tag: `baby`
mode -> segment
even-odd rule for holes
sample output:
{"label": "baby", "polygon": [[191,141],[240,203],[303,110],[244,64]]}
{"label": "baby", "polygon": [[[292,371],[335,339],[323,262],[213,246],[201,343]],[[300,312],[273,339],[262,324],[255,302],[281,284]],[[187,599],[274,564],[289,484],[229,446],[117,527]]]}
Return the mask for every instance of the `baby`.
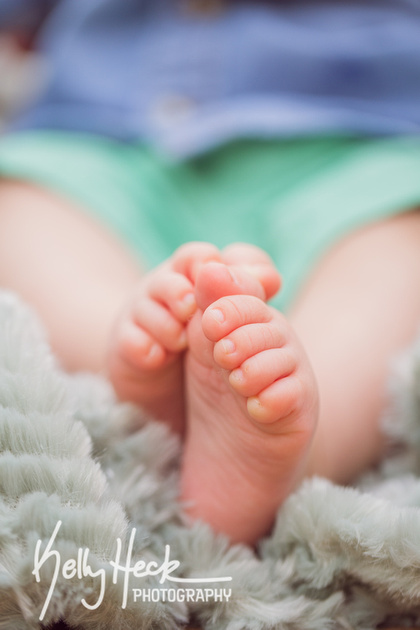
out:
{"label": "baby", "polygon": [[308,358],[291,326],[280,312],[265,303],[280,287],[280,278],[269,258],[257,248],[244,245],[232,245],[220,253],[212,244],[192,243],[180,248],[171,258],[142,280],[116,326],[109,356],[109,374],[119,397],[141,404],[155,417],[160,418],[185,437],[182,472],[182,497],[192,517],[203,519],[234,541],[253,543],[268,531],[278,507],[303,475],[318,414],[318,391]]}
{"label": "baby", "polygon": [[[344,484],[378,461],[385,447],[380,427],[389,362],[415,336],[420,320],[420,14],[411,0],[353,0],[210,2],[159,0],[54,0],[0,0],[0,31],[31,30],[35,46],[42,50],[47,71],[34,103],[29,103],[0,142],[0,285],[16,291],[37,310],[48,331],[52,345],[65,370],[107,371],[120,398],[138,403],[182,436],[184,448],[181,497],[192,519],[203,519],[234,541],[252,543],[269,531],[277,509],[304,476],[316,474]],[[239,240],[256,246],[228,245]]]}

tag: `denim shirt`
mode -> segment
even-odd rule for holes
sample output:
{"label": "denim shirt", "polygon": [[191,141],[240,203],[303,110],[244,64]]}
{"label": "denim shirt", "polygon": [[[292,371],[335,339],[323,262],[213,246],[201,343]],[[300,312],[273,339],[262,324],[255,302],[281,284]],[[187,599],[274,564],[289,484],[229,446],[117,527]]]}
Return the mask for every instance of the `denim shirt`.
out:
{"label": "denim shirt", "polygon": [[37,43],[47,62],[48,78],[42,94],[21,116],[17,124],[21,128],[49,128],[95,133],[123,140],[144,141],[175,157],[191,156],[238,137],[281,138],[326,134],[361,134],[365,135],[418,134],[420,130],[420,0],[261,0],[257,2],[233,0],[17,0],[0,0],[0,27],[27,27],[36,20],[36,9],[53,6],[38,35]]}

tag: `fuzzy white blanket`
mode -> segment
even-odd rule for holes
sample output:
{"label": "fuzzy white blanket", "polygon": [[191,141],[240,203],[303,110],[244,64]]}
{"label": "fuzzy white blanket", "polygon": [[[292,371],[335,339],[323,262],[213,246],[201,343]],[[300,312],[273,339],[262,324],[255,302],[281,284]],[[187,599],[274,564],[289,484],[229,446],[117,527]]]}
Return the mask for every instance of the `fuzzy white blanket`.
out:
{"label": "fuzzy white blanket", "polygon": [[310,630],[372,628],[383,622],[414,625],[420,621],[420,466],[420,344],[412,348],[401,361],[392,379],[393,408],[386,418],[397,442],[409,434],[411,445],[352,488],[339,487],[319,478],[306,483],[283,505],[271,536],[261,542],[257,552],[243,546],[228,547],[224,538],[215,536],[206,525],[185,526],[177,498],[178,442],[163,426],[147,419],[137,408],[117,403],[106,381],[85,375],[68,376],[58,368],[35,318],[12,294],[0,293],[0,628],[15,630],[46,627],[62,618],[72,628],[101,630],[176,629],[190,622],[205,629],[252,630],[287,629]]}

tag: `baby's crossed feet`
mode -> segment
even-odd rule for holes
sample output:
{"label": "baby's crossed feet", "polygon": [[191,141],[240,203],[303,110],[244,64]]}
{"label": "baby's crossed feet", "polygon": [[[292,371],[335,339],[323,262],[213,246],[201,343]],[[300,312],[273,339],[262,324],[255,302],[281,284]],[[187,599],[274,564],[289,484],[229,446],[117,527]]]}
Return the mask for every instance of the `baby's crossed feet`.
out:
{"label": "baby's crossed feet", "polygon": [[138,403],[155,418],[167,422],[174,431],[182,434],[185,428],[184,371],[183,359],[187,346],[187,324],[196,310],[195,287],[195,278],[200,266],[211,260],[232,262],[251,271],[254,275],[252,282],[255,290],[265,299],[271,297],[278,289],[279,277],[267,255],[256,247],[239,244],[230,246],[221,254],[215,246],[207,243],[196,242],[183,245],[164,263],[141,279],[135,293],[131,296],[114,329],[108,355],[108,373],[119,399]]}
{"label": "baby's crossed feet", "polygon": [[193,243],[182,247],[167,261],[144,278],[117,323],[110,348],[108,367],[111,380],[119,397],[139,404],[154,417],[165,421],[178,433],[186,433],[182,475],[182,495],[192,517],[207,521],[218,531],[228,534],[232,541],[253,542],[267,531],[281,502],[286,498],[301,475],[317,417],[317,390],[308,360],[296,337],[284,317],[265,303],[279,289],[279,277],[269,258],[258,248],[245,245],[232,245],[221,253],[211,244]]}

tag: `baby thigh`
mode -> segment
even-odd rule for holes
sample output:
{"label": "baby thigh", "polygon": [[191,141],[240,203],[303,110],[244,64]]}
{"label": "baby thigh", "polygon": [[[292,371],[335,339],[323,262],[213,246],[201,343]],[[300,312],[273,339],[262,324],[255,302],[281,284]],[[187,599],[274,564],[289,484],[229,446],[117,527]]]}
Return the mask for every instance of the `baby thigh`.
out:
{"label": "baby thigh", "polygon": [[21,181],[2,179],[0,183],[0,286],[14,291],[34,307],[46,326],[51,344],[65,368],[72,370],[100,370],[103,366],[109,334],[115,318],[129,291],[133,288],[141,273],[139,266],[122,242],[76,204],[42,187]]}
{"label": "baby thigh", "polygon": [[342,240],[326,254],[307,282],[291,313],[291,321],[306,349],[313,366],[319,385],[321,410],[320,421],[307,474],[319,474],[341,483],[348,482],[367,467],[375,463],[383,452],[384,444],[379,422],[386,400],[386,384],[392,359],[412,340],[419,328],[420,318],[420,211],[414,210],[363,227]]}

